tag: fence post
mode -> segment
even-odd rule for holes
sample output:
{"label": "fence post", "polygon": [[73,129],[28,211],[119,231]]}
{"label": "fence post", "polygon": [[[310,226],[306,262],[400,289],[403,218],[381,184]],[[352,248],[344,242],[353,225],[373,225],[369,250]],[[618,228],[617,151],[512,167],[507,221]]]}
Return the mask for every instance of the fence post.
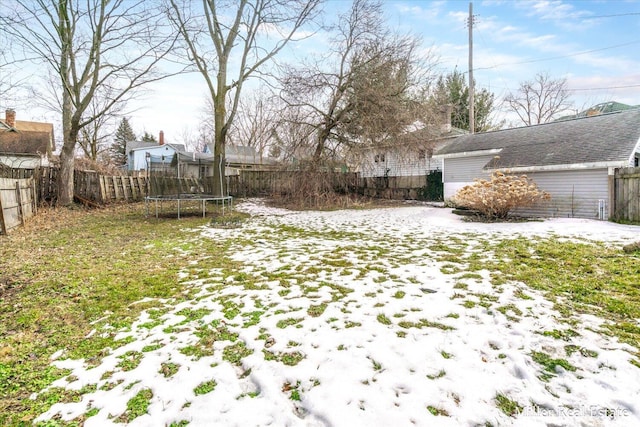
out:
{"label": "fence post", "polygon": [[129,184],[131,191],[131,196],[133,200],[138,200],[138,194],[137,189],[134,184],[134,178],[131,176],[128,177]]}
{"label": "fence post", "polygon": [[32,198],[32,211],[34,216],[37,215],[37,204],[38,206],[37,200],[36,185],[36,181],[33,177],[32,180],[32,184],[31,188]]}
{"label": "fence post", "polygon": [[2,205],[2,192],[0,188],[0,234],[7,234],[7,232],[5,224],[4,215],[3,213],[4,209]]}
{"label": "fence post", "polygon": [[25,222],[24,217],[24,213],[22,207],[22,199],[20,189],[20,183],[18,179],[16,182],[16,196],[18,211],[18,215],[20,219],[22,225],[24,226]]}

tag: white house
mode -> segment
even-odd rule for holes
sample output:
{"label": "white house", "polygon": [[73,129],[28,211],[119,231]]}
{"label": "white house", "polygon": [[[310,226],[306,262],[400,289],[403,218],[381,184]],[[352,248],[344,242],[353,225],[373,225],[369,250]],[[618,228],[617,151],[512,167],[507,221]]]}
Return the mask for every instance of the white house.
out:
{"label": "white house", "polygon": [[614,180],[613,175],[616,168],[637,166],[640,158],[640,108],[538,125],[461,136],[437,151],[434,157],[443,160],[443,179],[445,200],[453,197],[458,189],[473,182],[477,178],[488,178],[494,170],[506,170],[515,174],[525,174],[551,195],[551,201],[522,212],[531,215],[550,217],[575,217],[608,219],[613,214]]}
{"label": "white house", "polygon": [[[167,173],[181,177],[196,178],[205,178],[213,175],[213,154],[209,153],[189,152],[183,144],[170,144],[164,143],[161,133],[160,143],[139,141],[126,142],[127,166],[129,171],[140,171],[154,173]],[[226,146],[225,151],[225,176],[237,175],[238,169],[255,168],[273,165],[275,161],[260,156],[253,147],[239,146]]]}

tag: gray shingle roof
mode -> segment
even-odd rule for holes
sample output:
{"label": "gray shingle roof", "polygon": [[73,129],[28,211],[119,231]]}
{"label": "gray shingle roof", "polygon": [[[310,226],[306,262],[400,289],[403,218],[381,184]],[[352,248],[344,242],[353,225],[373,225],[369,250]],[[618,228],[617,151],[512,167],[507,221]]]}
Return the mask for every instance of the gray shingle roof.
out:
{"label": "gray shingle roof", "polygon": [[613,113],[526,127],[459,136],[449,144],[438,150],[437,155],[455,154],[468,152],[501,149],[498,157],[485,166],[489,168],[500,168],[605,162],[627,162],[640,140],[640,108]]}

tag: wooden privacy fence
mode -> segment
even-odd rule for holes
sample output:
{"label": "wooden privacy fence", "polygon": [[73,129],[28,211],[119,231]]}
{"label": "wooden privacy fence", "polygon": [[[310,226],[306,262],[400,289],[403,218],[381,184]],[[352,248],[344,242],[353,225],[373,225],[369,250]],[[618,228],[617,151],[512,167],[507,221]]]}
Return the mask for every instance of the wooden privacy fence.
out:
{"label": "wooden privacy fence", "polygon": [[74,176],[74,196],[82,202],[92,202],[98,204],[105,204],[116,201],[138,201],[143,200],[147,193],[147,179],[143,177],[123,176],[107,176],[101,175],[97,172],[75,171]]}
{"label": "wooden privacy fence", "polygon": [[614,208],[613,219],[632,222],[640,222],[640,167],[617,168],[614,175]]}
{"label": "wooden privacy fence", "polygon": [[37,195],[35,182],[33,178],[20,179],[4,178],[0,178],[0,234],[6,234],[14,228],[20,225],[24,225],[25,221],[37,213]]}

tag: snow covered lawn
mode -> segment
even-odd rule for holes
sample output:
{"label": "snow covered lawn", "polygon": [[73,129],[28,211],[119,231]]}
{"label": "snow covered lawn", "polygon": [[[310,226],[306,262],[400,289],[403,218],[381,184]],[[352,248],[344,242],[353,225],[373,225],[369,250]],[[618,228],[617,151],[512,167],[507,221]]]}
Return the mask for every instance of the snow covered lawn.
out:
{"label": "snow covered lawn", "polygon": [[640,368],[631,363],[635,349],[602,332],[603,318],[561,311],[541,293],[521,283],[497,279],[490,266],[494,255],[486,243],[515,238],[544,238],[607,242],[617,245],[639,239],[638,228],[594,221],[561,219],[536,222],[497,224],[466,223],[446,210],[418,205],[395,208],[325,212],[293,212],[269,208],[254,199],[237,207],[254,215],[239,229],[202,228],[199,238],[227,240],[235,265],[230,268],[203,272],[196,265],[182,277],[192,291],[186,301],[163,301],[163,308],[148,308],[131,328],[121,331],[119,338],[128,342],[104,357],[98,365],[65,358],[63,351],[52,356],[52,363],[72,373],[49,387],[84,391],[78,402],[55,404],[36,421],[55,419],[84,421],[85,426],[123,425],[140,426],[389,426],[610,425],[625,426],[640,425]]}

